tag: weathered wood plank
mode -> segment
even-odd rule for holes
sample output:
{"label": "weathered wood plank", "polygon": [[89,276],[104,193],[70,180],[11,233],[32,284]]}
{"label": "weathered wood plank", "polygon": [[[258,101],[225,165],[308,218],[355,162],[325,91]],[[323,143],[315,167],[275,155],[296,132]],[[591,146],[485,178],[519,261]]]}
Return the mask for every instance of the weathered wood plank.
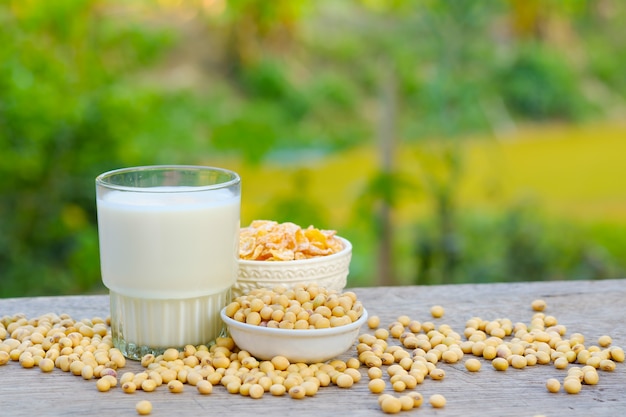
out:
{"label": "weathered wood plank", "polygon": [[[187,415],[214,415],[225,414],[241,416],[278,415],[320,416],[337,414],[354,416],[381,415],[375,396],[368,392],[366,370],[362,369],[363,379],[349,390],[332,387],[322,388],[315,397],[298,400],[267,395],[259,400],[229,394],[220,386],[209,396],[200,396],[193,387],[186,385],[183,394],[171,394],[164,386],[152,393],[125,394],[118,388],[106,393],[97,392],[94,381],[87,381],[56,369],[48,375],[36,369],[23,369],[16,361],[0,367],[0,416],[43,415],[49,416],[90,415],[135,416],[134,404],[141,399],[149,399],[154,405],[152,416]],[[467,319],[476,316],[486,319],[509,318],[514,322],[529,322],[532,315],[530,304],[534,298],[544,298],[548,304],[547,313],[555,316],[568,330],[568,334],[579,332],[586,336],[588,345],[604,334],[612,335],[615,345],[626,346],[626,280],[557,282],[368,288],[354,288],[371,315],[378,315],[385,326],[402,313],[421,321],[431,320],[437,324],[448,324],[461,334]],[[566,372],[544,364],[522,370],[509,369],[505,372],[496,372],[484,361],[479,373],[468,373],[462,364],[440,365],[448,373],[443,381],[426,380],[416,388],[427,398],[434,393],[444,394],[448,401],[445,408],[437,410],[425,404],[418,410],[403,413],[418,413],[424,416],[532,416],[536,415],[599,416],[626,415],[626,398],[623,387],[626,383],[626,364],[621,363],[613,373],[601,372],[599,385],[585,386],[579,395],[549,394],[544,387],[545,380],[551,377],[562,379]],[[108,298],[104,296],[78,296],[0,299],[0,315],[22,312],[32,317],[50,312],[66,313],[77,319],[108,315]],[[443,305],[446,312],[442,319],[432,319],[428,309],[435,304]],[[138,363],[129,361],[128,370],[138,371],[142,368]],[[354,355],[353,351],[343,355],[344,359]]]}

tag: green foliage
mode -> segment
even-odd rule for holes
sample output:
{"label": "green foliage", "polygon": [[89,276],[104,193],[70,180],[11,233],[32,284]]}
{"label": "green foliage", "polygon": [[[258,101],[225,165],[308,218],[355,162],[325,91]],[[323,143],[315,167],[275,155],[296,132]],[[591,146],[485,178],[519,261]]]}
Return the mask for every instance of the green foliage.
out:
{"label": "green foliage", "polygon": [[[544,215],[528,202],[510,208],[500,214],[468,213],[457,217],[458,226],[453,235],[441,236],[427,219],[416,227],[415,239],[417,274],[414,283],[425,284],[457,283],[462,282],[529,281],[573,279],[599,279],[621,276],[626,272],[623,264],[609,254],[602,239],[592,243],[585,228],[567,221],[557,221]],[[453,268],[446,268],[446,263],[453,264]],[[624,244],[624,239],[620,237],[616,240]],[[618,230],[611,236],[617,238]],[[454,262],[445,261],[451,257]]]}
{"label": "green foliage", "polygon": [[290,90],[290,86],[286,79],[286,75],[279,63],[275,61],[264,60],[252,65],[244,68],[241,77],[242,82],[248,93],[261,99],[272,100],[282,100],[289,96]]}
{"label": "green foliage", "polygon": [[257,117],[246,118],[244,114],[244,116],[229,122],[215,126],[212,133],[213,144],[217,150],[225,151],[236,150],[240,152],[246,162],[253,164],[258,165],[261,161],[272,148],[277,140],[277,133],[272,125],[262,120],[256,120]]}
{"label": "green foliage", "polygon": [[0,166],[0,262],[1,295],[32,294],[89,291],[98,286],[97,235],[95,228],[94,179],[99,172],[134,161],[124,155],[125,143],[136,125],[142,122],[142,115],[137,103],[148,97],[138,88],[130,89],[122,74],[150,63],[164,45],[164,33],[127,26],[99,16],[97,1],[80,1],[60,0],[53,2],[12,2],[0,4],[0,12],[4,23],[0,29],[0,118],[0,153],[4,161]]}
{"label": "green foliage", "polygon": [[580,89],[580,84],[577,76],[565,57],[556,50],[539,44],[532,43],[521,47],[514,61],[499,74],[499,83],[501,87],[504,100],[512,111],[522,117],[542,120],[553,119],[578,120],[586,113],[585,109],[588,105]]}
{"label": "green foliage", "polygon": [[406,200],[408,195],[414,194],[418,188],[418,186],[413,179],[410,174],[397,172],[380,172],[368,180],[363,190],[360,193],[360,197],[357,203],[356,211],[362,213],[367,213],[372,207],[379,203],[383,203],[391,207],[396,206],[401,201]]}

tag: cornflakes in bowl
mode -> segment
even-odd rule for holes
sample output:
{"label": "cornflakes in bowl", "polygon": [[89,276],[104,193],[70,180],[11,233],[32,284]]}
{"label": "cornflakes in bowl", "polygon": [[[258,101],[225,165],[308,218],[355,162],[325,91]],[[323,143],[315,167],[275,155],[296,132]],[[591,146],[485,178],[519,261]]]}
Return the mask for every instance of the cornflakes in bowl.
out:
{"label": "cornflakes in bowl", "polygon": [[336,231],[318,229],[311,226],[304,228],[290,222],[281,223],[267,220],[255,220],[249,226],[240,229],[238,278],[233,288],[233,297],[247,293],[250,289],[281,285],[291,288],[298,284],[316,283],[320,286],[340,291],[346,287],[352,251],[352,244],[344,238],[337,236]]}

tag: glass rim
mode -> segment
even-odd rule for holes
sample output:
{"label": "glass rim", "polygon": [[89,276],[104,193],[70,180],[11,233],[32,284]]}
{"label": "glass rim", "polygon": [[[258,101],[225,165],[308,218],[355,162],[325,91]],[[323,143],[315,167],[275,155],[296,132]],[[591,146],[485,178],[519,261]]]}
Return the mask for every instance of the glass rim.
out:
{"label": "glass rim", "polygon": [[[239,184],[241,181],[240,175],[232,170],[210,166],[194,165],[146,165],[144,166],[138,166],[121,168],[107,171],[97,176],[95,181],[96,185],[109,189],[121,191],[126,191],[152,193],[197,192],[227,188]],[[181,186],[180,191],[170,187],[165,190],[155,187],[130,186],[111,183],[106,180],[116,175],[134,172],[149,172],[151,171],[188,171],[211,172],[216,172],[227,175],[229,179],[223,182],[207,185],[197,185]]]}

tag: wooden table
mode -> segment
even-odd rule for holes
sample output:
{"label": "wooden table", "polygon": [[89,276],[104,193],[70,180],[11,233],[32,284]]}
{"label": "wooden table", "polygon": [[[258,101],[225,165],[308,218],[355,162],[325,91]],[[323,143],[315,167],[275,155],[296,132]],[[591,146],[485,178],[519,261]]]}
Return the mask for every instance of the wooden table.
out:
{"label": "wooden table", "polygon": [[[97,415],[134,416],[136,401],[147,399],[153,403],[153,416],[186,415],[190,416],[229,415],[235,416],[284,415],[318,416],[331,415],[363,416],[382,415],[375,396],[368,391],[366,370],[362,368],[363,379],[349,389],[331,387],[321,388],[316,396],[295,400],[287,396],[273,397],[268,394],[257,400],[227,393],[222,386],[216,386],[211,395],[201,396],[194,387],[186,385],[183,394],[172,394],[163,386],[151,393],[124,394],[119,387],[105,393],[96,391],[95,380],[88,381],[56,369],[47,375],[37,368],[24,369],[15,361],[0,367],[0,416],[42,416]],[[609,334],[615,345],[626,347],[626,280],[606,280],[602,281],[586,281],[365,288],[353,288],[371,315],[378,315],[385,326],[402,313],[418,320],[446,324],[462,334],[466,321],[475,315],[487,320],[508,318],[515,322],[529,323],[533,312],[529,306],[534,299],[541,298],[548,302],[546,313],[555,316],[567,329],[567,335],[578,331],[586,337],[586,345],[595,344],[599,336]],[[563,379],[567,372],[550,365],[538,365],[521,370],[511,368],[504,372],[497,372],[485,360],[479,373],[468,373],[462,363],[437,365],[446,370],[446,378],[440,381],[427,379],[415,388],[427,399],[421,408],[399,413],[402,415],[443,416],[626,416],[626,363],[618,363],[614,372],[600,372],[600,381],[596,386],[585,385],[579,394],[547,393],[544,383],[549,378]],[[70,314],[74,319],[108,315],[108,296],[79,296],[0,299],[0,316],[21,312],[31,317],[50,312]],[[434,393],[444,394],[448,404],[442,409],[434,409],[426,401]],[[434,303],[445,307],[444,318],[433,319],[428,310]],[[126,368],[136,372],[142,369],[138,363],[129,361]],[[345,359],[356,355],[353,349],[341,357]]]}

